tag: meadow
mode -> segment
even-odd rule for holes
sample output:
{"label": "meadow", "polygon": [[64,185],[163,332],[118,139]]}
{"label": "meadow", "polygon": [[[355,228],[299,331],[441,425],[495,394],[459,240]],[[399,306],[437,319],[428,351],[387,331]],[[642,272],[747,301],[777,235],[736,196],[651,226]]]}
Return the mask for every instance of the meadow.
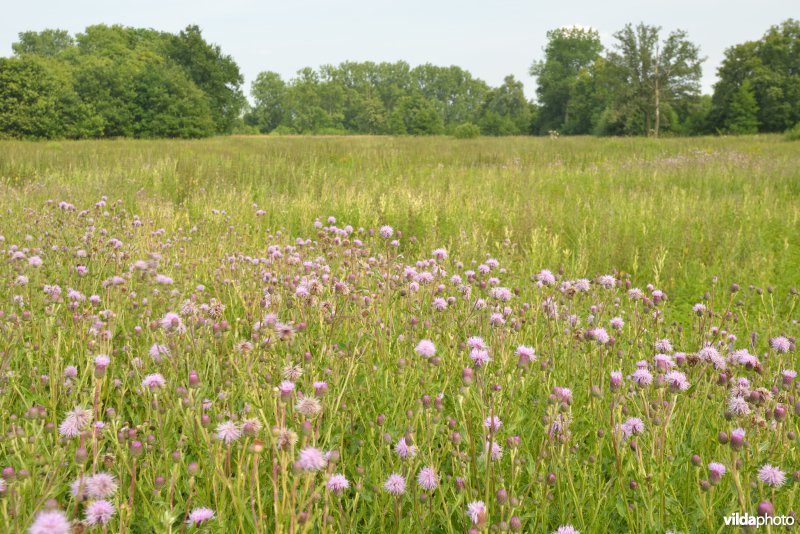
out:
{"label": "meadow", "polygon": [[729,514],[794,515],[800,502],[800,408],[796,347],[800,269],[800,149],[777,136],[681,139],[296,137],[286,136],[157,141],[0,142],[0,414],[0,531],[41,533],[92,532],[718,532]]}

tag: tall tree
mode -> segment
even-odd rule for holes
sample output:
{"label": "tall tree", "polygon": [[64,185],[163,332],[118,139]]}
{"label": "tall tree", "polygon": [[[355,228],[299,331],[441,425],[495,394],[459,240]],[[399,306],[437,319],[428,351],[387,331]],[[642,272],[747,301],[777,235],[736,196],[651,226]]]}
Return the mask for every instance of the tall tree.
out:
{"label": "tall tree", "polygon": [[287,91],[286,84],[278,73],[266,71],[259,74],[251,86],[251,95],[255,101],[251,114],[254,125],[263,133],[270,132],[279,126],[283,120],[287,110]]}
{"label": "tall tree", "polygon": [[209,98],[218,133],[228,133],[243,109],[245,101],[241,88],[243,77],[238,66],[231,56],[224,54],[219,46],[206,42],[199,27],[191,25],[177,35],[170,36],[166,48],[166,56],[183,67],[194,82]]}
{"label": "tall tree", "polygon": [[630,132],[643,128],[643,133],[658,136],[661,125],[661,113],[665,106],[673,106],[699,97],[700,89],[701,65],[704,59],[699,57],[699,47],[688,40],[687,33],[681,30],[672,31],[662,42],[659,35],[662,28],[641,23],[634,28],[630,23],[614,35],[616,41],[614,49],[608,56],[607,60],[611,67],[610,72],[619,90],[616,105],[624,119],[626,130]]}
{"label": "tall tree", "polygon": [[74,45],[74,40],[67,31],[56,29],[47,29],[40,32],[29,31],[18,33],[19,41],[12,44],[12,49],[16,55],[21,56],[30,54],[52,58]]}
{"label": "tall tree", "polygon": [[587,29],[578,27],[565,27],[549,31],[547,35],[548,43],[544,49],[545,57],[531,66],[530,72],[537,80],[536,94],[540,107],[537,119],[537,129],[541,134],[551,130],[565,131],[571,125],[587,123],[587,116],[571,117],[571,113],[592,112],[572,103],[577,91],[584,89],[587,76],[594,62],[598,60],[603,49],[598,32],[592,28]]}

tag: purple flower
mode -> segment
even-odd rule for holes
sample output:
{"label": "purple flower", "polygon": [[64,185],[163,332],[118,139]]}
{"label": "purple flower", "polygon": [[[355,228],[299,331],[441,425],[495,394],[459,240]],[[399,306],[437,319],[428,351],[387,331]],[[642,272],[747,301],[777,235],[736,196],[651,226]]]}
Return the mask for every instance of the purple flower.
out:
{"label": "purple flower", "polygon": [[348,489],[350,485],[349,482],[345,476],[341,474],[332,474],[329,478],[326,484],[326,488],[337,495],[341,495],[344,490]]}
{"label": "purple flower", "polygon": [[772,466],[770,464],[766,464],[760,468],[758,472],[758,479],[766,485],[774,487],[780,487],[785,483],[786,479],[785,473],[780,468]]}
{"label": "purple flower", "polygon": [[561,526],[553,533],[556,534],[579,534],[581,533],[570,524],[565,525]]}
{"label": "purple flower", "polygon": [[242,429],[238,424],[232,421],[226,421],[218,424],[216,431],[216,436],[218,440],[222,441],[227,445],[240,439],[242,435]]}
{"label": "purple flower", "polygon": [[106,499],[112,497],[116,492],[118,488],[118,483],[113,475],[103,472],[99,472],[85,480],[85,491],[88,496],[95,499]]}
{"label": "purple flower", "polygon": [[191,511],[186,522],[187,524],[195,526],[199,526],[208,521],[214,518],[215,512],[208,508],[200,507],[202,508],[196,508]]}
{"label": "purple flower", "polygon": [[395,451],[401,459],[413,458],[417,453],[417,448],[415,445],[411,445],[407,444],[405,437],[401,437],[398,441],[395,446]]}
{"label": "purple flower", "polygon": [[28,533],[31,534],[70,534],[71,530],[71,525],[65,514],[58,510],[50,510],[46,511],[40,511],[36,516],[33,523],[29,528]]}
{"label": "purple flower", "polygon": [[106,500],[98,500],[89,504],[85,509],[85,521],[87,525],[91,526],[100,524],[105,526],[111,519],[115,512],[115,508],[113,504]]}
{"label": "purple flower", "polygon": [[487,516],[487,512],[485,504],[483,501],[475,501],[468,504],[467,509],[467,514],[471,520],[474,525],[482,525],[486,523]]}
{"label": "purple flower", "polygon": [[385,490],[392,495],[398,496],[404,494],[406,487],[406,482],[405,478],[401,475],[396,473],[392,473],[388,478],[384,484]]}
{"label": "purple flower", "polygon": [[423,467],[418,474],[417,480],[420,487],[430,492],[435,490],[437,487],[439,482],[438,477],[435,471],[432,467]]}
{"label": "purple flower", "polygon": [[300,469],[310,472],[317,471],[323,469],[327,464],[324,454],[318,449],[312,447],[308,447],[301,450],[299,453],[297,464]]}
{"label": "purple flower", "polygon": [[436,349],[434,344],[431,340],[423,339],[417,345],[415,349],[417,354],[425,358],[432,357],[436,353]]}

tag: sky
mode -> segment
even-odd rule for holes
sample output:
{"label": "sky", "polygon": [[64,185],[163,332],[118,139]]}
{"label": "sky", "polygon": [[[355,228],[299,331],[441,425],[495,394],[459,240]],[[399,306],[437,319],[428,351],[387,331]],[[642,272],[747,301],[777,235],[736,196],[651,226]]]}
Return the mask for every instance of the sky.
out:
{"label": "sky", "polygon": [[176,32],[190,24],[198,24],[207,40],[217,44],[237,61],[245,78],[245,92],[259,72],[270,69],[289,79],[302,67],[353,61],[406,61],[411,64],[459,65],[493,86],[498,86],[509,73],[523,81],[528,98],[535,97],[535,80],[527,74],[532,61],[542,58],[548,30],[565,26],[588,26],[598,30],[605,46],[613,45],[613,33],[629,22],[662,26],[664,35],[675,29],[685,29],[704,55],[702,91],[710,94],[725,49],[734,44],[759,38],[769,27],[791,17],[800,18],[799,0],[581,0],[577,1],[503,0],[409,0],[390,2],[382,0],[68,0],[3,0],[0,21],[0,56],[12,54],[11,46],[20,31],[57,28],[76,33],[95,23],[116,24]]}

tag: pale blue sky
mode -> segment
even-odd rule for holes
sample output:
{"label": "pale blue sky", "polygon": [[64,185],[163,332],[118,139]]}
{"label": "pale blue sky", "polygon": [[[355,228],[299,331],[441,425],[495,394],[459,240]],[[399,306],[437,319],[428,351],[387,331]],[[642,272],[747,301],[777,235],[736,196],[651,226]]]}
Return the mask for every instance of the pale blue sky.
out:
{"label": "pale blue sky", "polygon": [[612,42],[611,34],[628,22],[661,25],[666,32],[678,28],[686,29],[708,59],[704,65],[703,89],[709,93],[725,47],[761,36],[768,27],[790,17],[800,18],[799,0],[614,0],[596,1],[482,0],[406,0],[398,3],[379,0],[290,0],[279,2],[268,0],[4,0],[0,20],[0,55],[11,55],[11,45],[20,31],[62,27],[74,34],[91,24],[101,23],[145,27],[175,32],[190,24],[199,24],[208,40],[216,43],[236,59],[245,77],[245,89],[249,93],[249,84],[261,70],[275,70],[288,80],[299,68],[343,61],[394,61],[402,59],[413,65],[424,63],[461,66],[492,85],[498,85],[506,74],[513,74],[524,82],[528,96],[533,98],[535,86],[527,71],[533,60],[541,57],[547,29],[572,25],[591,26],[599,30],[606,46]]}

